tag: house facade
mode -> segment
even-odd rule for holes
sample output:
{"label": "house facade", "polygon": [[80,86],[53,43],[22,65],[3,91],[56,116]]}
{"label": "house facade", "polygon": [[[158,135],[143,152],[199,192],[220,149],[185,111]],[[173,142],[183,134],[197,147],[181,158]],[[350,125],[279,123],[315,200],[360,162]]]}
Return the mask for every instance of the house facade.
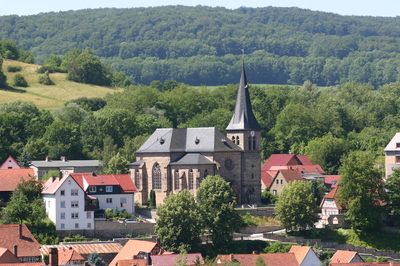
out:
{"label": "house facade", "polygon": [[0,167],[0,169],[19,169],[21,168],[17,161],[10,155],[4,162]]}
{"label": "house facade", "polygon": [[69,175],[65,175],[64,177],[55,177],[51,178],[44,184],[42,192],[43,199],[46,207],[46,213],[50,220],[54,222],[56,226],[56,230],[94,230],[94,198],[89,197],[75,179]]}
{"label": "house facade", "polygon": [[297,180],[305,180],[302,175],[298,170],[292,169],[281,169],[283,170],[278,170],[278,172],[274,179],[273,179],[269,189],[273,195],[280,195],[283,190],[288,184],[290,182]]}
{"label": "house facade", "polygon": [[136,152],[137,161],[129,165],[131,176],[138,190],[134,199],[141,204],[148,204],[151,189],[155,191],[157,203],[162,203],[165,197],[172,193],[177,193],[185,188],[195,195],[203,179],[209,175],[219,175],[229,182],[238,202],[247,204],[260,203],[261,185],[261,128],[256,119],[252,110],[244,66],[243,65],[240,81],[235,109],[232,119],[226,129],[227,135],[223,134],[213,127],[203,128],[169,128],[157,129]]}
{"label": "house facade", "polygon": [[61,172],[62,175],[73,173],[82,173],[97,172],[101,164],[100,160],[69,160],[65,157],[61,157],[61,160],[52,160],[48,157],[43,161],[32,161],[30,168],[34,169],[35,175],[40,181],[43,176],[47,174],[51,171],[56,171]]}
{"label": "house facade", "polygon": [[385,152],[385,174],[386,178],[393,173],[393,169],[395,168],[399,168],[400,166],[400,133],[396,133],[394,136],[385,148],[384,150]]}
{"label": "house facade", "polygon": [[340,205],[337,200],[337,194],[339,187],[336,187],[324,196],[322,200],[320,205],[321,211],[321,222],[324,224],[328,224],[328,218],[331,216],[338,215],[344,213],[344,211]]}

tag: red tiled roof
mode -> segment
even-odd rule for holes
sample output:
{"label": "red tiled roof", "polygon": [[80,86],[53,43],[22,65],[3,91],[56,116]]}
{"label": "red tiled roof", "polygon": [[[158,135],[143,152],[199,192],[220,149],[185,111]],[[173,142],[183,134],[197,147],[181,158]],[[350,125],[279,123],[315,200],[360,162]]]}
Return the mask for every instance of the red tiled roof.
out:
{"label": "red tiled roof", "polygon": [[128,259],[124,260],[119,260],[116,262],[116,266],[146,266],[147,264],[147,263],[146,259]]}
{"label": "red tiled roof", "polygon": [[347,263],[351,262],[351,261],[357,254],[358,253],[353,251],[337,250],[335,254],[332,257],[330,261],[332,263]]}
{"label": "red tiled roof", "polygon": [[58,252],[58,263],[59,265],[63,265],[74,264],[71,262],[76,261],[85,261],[85,258],[74,250],[71,246],[70,248],[59,249]]}
{"label": "red tiled roof", "polygon": [[216,260],[217,264],[224,264],[228,263],[232,261],[232,259],[238,261],[241,265],[246,266],[254,266],[258,257],[260,256],[263,258],[266,265],[281,266],[298,266],[300,265],[297,261],[294,253],[275,253],[273,254],[243,254],[221,255],[217,256]]}
{"label": "red tiled roof", "polygon": [[[37,256],[41,256],[40,252],[39,250],[40,246],[38,242],[34,237],[26,225],[10,224],[12,225],[0,225],[0,236],[1,234],[0,243],[0,247],[6,248],[13,251],[14,245],[17,245],[17,257]],[[20,238],[20,225],[22,234]]]}
{"label": "red tiled roof", "polygon": [[186,265],[194,265],[198,258],[201,264],[205,264],[202,256],[201,253],[190,253],[188,254],[183,255],[177,254],[157,255],[151,255],[152,266],[171,266],[176,265],[176,263],[177,259],[181,256],[185,256],[186,261]]}
{"label": "red tiled roof", "polygon": [[35,262],[29,263],[23,262],[25,263],[2,263],[1,266],[47,266],[49,265],[45,265],[44,262]]}
{"label": "red tiled roof", "polygon": [[0,169],[0,181],[1,185],[0,187],[0,191],[13,191],[21,181],[21,179],[27,181],[31,179],[35,176],[34,173],[34,169],[28,168],[23,168],[21,169]]}
{"label": "red tiled roof", "polygon": [[[288,183],[295,180],[304,180],[302,175],[301,174],[298,170],[288,169],[290,170],[281,170],[279,171],[286,181]],[[279,176],[279,173],[278,174]]]}
{"label": "red tiled roof", "polygon": [[119,243],[92,243],[90,244],[75,244],[69,245],[71,244],[55,245],[42,245],[40,249],[41,254],[44,255],[49,255],[50,248],[65,249],[73,248],[76,252],[82,255],[88,255],[94,252],[101,254],[111,253],[116,254],[123,248],[121,244]]}
{"label": "red tiled roof", "polygon": [[94,175],[91,173],[71,173],[70,176],[74,178],[74,179],[79,185],[84,190],[84,183],[95,186],[98,185],[120,185],[121,189],[126,193],[137,192],[137,190],[129,174],[104,175]]}
{"label": "red tiled roof", "polygon": [[50,178],[44,183],[42,191],[43,194],[54,194],[59,188],[68,178],[68,176],[67,176],[60,177],[52,177]]}
{"label": "red tiled roof", "polygon": [[333,266],[400,266],[400,263],[388,262],[357,262],[355,263],[331,263],[328,265]]}
{"label": "red tiled roof", "polygon": [[297,157],[300,161],[302,165],[311,165],[313,164],[310,159],[309,159],[307,155],[296,155]]}
{"label": "red tiled roof", "polygon": [[311,247],[307,246],[292,246],[290,250],[289,249],[289,253],[294,253],[294,254],[296,258],[298,263],[301,264],[304,260],[306,256],[311,249]]}
{"label": "red tiled roof", "polygon": [[325,184],[330,186],[331,188],[335,188],[337,185],[340,178],[340,175],[326,175],[325,178]]}
{"label": "red tiled roof", "polygon": [[118,260],[132,259],[134,255],[138,255],[141,252],[149,252],[153,255],[159,254],[163,254],[164,250],[156,243],[147,241],[137,240],[129,240],[116,256],[114,258],[109,265],[110,266],[115,266]]}
{"label": "red tiled roof", "polygon": [[6,248],[1,248],[0,246],[0,264],[9,263],[21,263],[21,262],[11,251]]}
{"label": "red tiled roof", "polygon": [[[301,161],[296,158],[296,155],[292,154],[272,154],[265,163],[262,168],[262,171],[271,170],[269,169],[273,166],[280,166],[284,165],[285,166],[291,164],[291,165],[296,164],[301,164]],[[291,162],[292,160],[292,164]]]}
{"label": "red tiled roof", "polygon": [[266,188],[271,186],[273,180],[278,172],[279,171],[274,171],[268,170],[270,171],[262,171],[261,174],[261,179]]}
{"label": "red tiled roof", "polygon": [[342,210],[341,203],[340,205],[337,201],[338,189],[340,187],[335,187],[334,189],[329,192],[329,193],[324,196],[320,206],[322,207],[324,202],[324,199],[333,199],[335,203],[337,208],[339,209],[337,210]]}

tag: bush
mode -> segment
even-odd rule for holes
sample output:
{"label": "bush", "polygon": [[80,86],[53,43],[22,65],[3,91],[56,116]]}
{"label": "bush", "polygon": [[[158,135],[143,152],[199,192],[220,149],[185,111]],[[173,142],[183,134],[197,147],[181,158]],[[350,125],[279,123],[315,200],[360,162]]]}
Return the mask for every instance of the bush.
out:
{"label": "bush", "polygon": [[56,73],[54,72],[62,73],[66,73],[66,70],[61,68],[62,67],[58,67],[45,65],[43,66],[42,66],[36,70],[37,73],[42,74],[46,72],[47,71],[49,73]]}
{"label": "bush", "polygon": [[22,67],[20,66],[14,66],[10,65],[7,67],[7,71],[10,72],[18,72],[22,70]]}
{"label": "bush", "polygon": [[13,86],[24,87],[28,87],[28,83],[27,82],[23,76],[19,74],[16,74],[13,79]]}
{"label": "bush", "polygon": [[270,189],[266,189],[262,192],[261,196],[261,200],[262,204],[273,204],[277,201],[278,197],[277,195],[273,195],[269,190]]}
{"label": "bush", "polygon": [[47,85],[54,85],[55,83],[51,80],[49,76],[49,72],[47,70],[44,75],[39,76],[38,81],[40,84]]}

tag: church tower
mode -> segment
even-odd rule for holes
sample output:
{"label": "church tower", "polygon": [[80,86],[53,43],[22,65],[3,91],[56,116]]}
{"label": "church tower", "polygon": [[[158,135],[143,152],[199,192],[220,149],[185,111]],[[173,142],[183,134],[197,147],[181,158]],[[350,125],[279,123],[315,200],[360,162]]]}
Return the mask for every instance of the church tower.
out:
{"label": "church tower", "polygon": [[261,128],[254,115],[252,109],[245,70],[243,61],[241,75],[234,113],[230,122],[226,129],[227,133],[227,137],[237,145],[244,151],[242,156],[241,165],[241,196],[241,203],[253,204],[254,203],[261,203]]}

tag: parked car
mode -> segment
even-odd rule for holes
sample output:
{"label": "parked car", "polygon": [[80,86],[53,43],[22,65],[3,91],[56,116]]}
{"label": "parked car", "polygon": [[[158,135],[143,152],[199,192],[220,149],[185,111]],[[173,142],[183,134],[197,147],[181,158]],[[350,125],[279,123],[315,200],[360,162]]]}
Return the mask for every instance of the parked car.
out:
{"label": "parked car", "polygon": [[126,219],[125,222],[128,223],[134,223],[139,222],[135,219]]}

